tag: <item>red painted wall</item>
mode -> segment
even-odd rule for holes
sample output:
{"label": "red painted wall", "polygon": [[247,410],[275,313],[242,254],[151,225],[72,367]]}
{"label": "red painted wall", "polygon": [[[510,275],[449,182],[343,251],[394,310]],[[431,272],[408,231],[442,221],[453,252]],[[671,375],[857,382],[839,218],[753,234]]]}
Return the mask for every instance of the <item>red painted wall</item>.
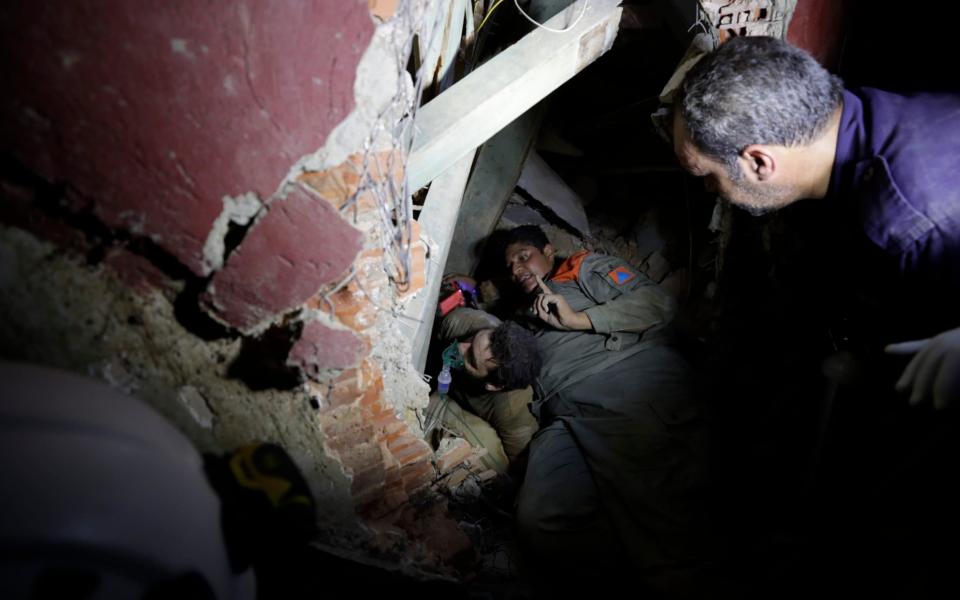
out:
{"label": "red painted wall", "polygon": [[373,25],[366,0],[307,2],[237,0],[141,2],[126,0],[92,0],[57,3],[18,1],[4,3],[0,11],[0,46],[3,98],[0,102],[0,153],[48,181],[66,183],[78,199],[74,209],[86,206],[107,226],[152,239],[197,274],[206,274],[202,251],[215,218],[222,212],[222,198],[254,191],[262,200],[274,193],[296,159],[322,146],[328,134],[352,109],[355,67],[370,41]]}
{"label": "red painted wall", "polygon": [[848,0],[799,0],[789,25],[787,39],[790,43],[805,49],[813,55],[823,65],[834,72],[837,68],[843,43],[844,27],[844,18],[848,8]]}

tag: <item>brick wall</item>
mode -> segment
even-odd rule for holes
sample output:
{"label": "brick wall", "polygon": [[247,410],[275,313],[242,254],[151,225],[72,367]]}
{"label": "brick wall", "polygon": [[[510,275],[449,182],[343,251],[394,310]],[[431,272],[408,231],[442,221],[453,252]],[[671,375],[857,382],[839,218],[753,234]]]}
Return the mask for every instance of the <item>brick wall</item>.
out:
{"label": "brick wall", "polygon": [[[255,438],[280,443],[294,456],[317,495],[326,531],[351,531],[330,542],[384,548],[385,542],[426,562],[445,562],[469,552],[469,545],[429,486],[437,477],[432,452],[411,421],[412,409],[426,403],[426,387],[409,366],[409,353],[382,351],[394,330],[390,305],[423,287],[425,247],[414,226],[395,246],[409,253],[409,261],[382,241],[397,231],[388,205],[402,189],[402,155],[376,134],[378,115],[406,114],[406,107],[384,111],[397,90],[376,88],[375,82],[392,82],[405,65],[379,63],[397,54],[374,45],[395,38],[383,29],[397,26],[398,3],[375,0],[312,3],[227,1],[152,3],[101,0],[92,3],[54,5],[18,3],[0,8],[1,50],[9,84],[0,103],[0,194],[0,254],[4,261],[0,307],[9,318],[0,328],[0,347],[4,357],[45,363],[99,376],[153,404],[204,450],[225,451]],[[404,388],[403,407],[385,397],[387,385]]]}

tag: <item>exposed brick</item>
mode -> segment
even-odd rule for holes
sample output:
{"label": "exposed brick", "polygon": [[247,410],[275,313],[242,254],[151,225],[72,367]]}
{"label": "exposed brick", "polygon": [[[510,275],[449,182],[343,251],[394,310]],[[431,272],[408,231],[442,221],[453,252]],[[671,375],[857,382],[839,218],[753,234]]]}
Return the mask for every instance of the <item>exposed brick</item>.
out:
{"label": "exposed brick", "polygon": [[320,416],[320,423],[328,445],[337,451],[371,441],[374,436],[374,429],[363,418],[362,412],[358,407],[351,405],[336,408]]}
{"label": "exposed brick", "polygon": [[248,332],[305,303],[325,285],[331,283],[343,275],[356,257],[361,247],[361,233],[343,220],[329,205],[298,187],[290,187],[284,199],[273,202],[264,216],[254,224],[241,244],[230,256],[224,269],[215,274],[204,300],[205,306],[211,314],[223,322],[244,332]]}
{"label": "exposed brick", "polygon": [[420,462],[409,464],[403,467],[402,472],[402,479],[404,484],[404,488],[407,494],[412,494],[432,483],[436,476],[436,472],[431,461],[425,460]]}
{"label": "exposed brick", "polygon": [[429,445],[422,439],[410,436],[403,436],[398,442],[398,446],[390,448],[392,455],[400,463],[405,465],[423,460],[423,459],[432,458],[433,453]]}
{"label": "exposed brick", "polygon": [[392,410],[384,409],[380,412],[372,414],[372,418],[369,422],[370,424],[376,431],[381,432],[391,425],[400,422],[395,413]]}
{"label": "exposed brick", "polygon": [[317,321],[311,321],[305,324],[298,340],[291,349],[287,358],[287,365],[300,368],[308,377],[317,378],[325,371],[331,369],[344,369],[356,366],[360,361],[361,357],[369,351],[368,343],[350,331],[333,329]]}
{"label": "exposed brick", "polygon": [[422,242],[416,242],[410,249],[410,268],[406,275],[406,280],[398,283],[398,290],[400,297],[405,297],[413,294],[422,289],[426,283],[426,245]]}
{"label": "exposed brick", "polygon": [[[355,198],[357,190],[364,185],[368,186],[382,183],[392,174],[394,182],[398,184],[403,179],[402,156],[398,151],[383,151],[366,154],[360,153],[351,154],[342,164],[325,170],[305,172],[298,179],[309,186],[336,208],[341,209],[351,200],[361,203],[361,210],[372,210],[376,208],[376,201],[371,194],[360,194]],[[363,177],[366,170],[367,179]]]}
{"label": "exposed brick", "polygon": [[377,308],[355,282],[351,281],[343,288],[328,297],[322,296],[312,298],[308,304],[312,308],[324,311],[333,316],[343,324],[357,331],[362,331],[368,329],[375,323],[377,316]]}
{"label": "exposed brick", "polygon": [[473,448],[467,441],[461,438],[445,438],[441,443],[440,447],[437,452],[437,469],[442,474],[446,473],[469,458],[473,453]]}
{"label": "exposed brick", "polygon": [[395,14],[400,0],[368,0],[370,13],[384,21],[388,20]]}
{"label": "exposed brick", "polygon": [[363,331],[371,327],[376,321],[378,310],[377,306],[385,306],[389,304],[389,280],[384,269],[383,259],[384,249],[369,249],[362,252],[354,263],[354,276],[348,284],[336,292],[328,295],[327,291],[322,291],[310,299],[307,304],[311,308],[324,311],[334,317],[345,325],[357,331]]}
{"label": "exposed brick", "polygon": [[371,441],[364,442],[340,449],[338,453],[341,463],[355,473],[362,471],[371,467],[378,467],[382,470],[384,469],[383,460],[379,444]]}
{"label": "exposed brick", "polygon": [[337,407],[352,403],[361,397],[362,393],[360,377],[360,371],[357,369],[347,369],[336,378],[333,382],[328,395],[328,400],[332,408]]}
{"label": "exposed brick", "polygon": [[382,376],[379,376],[367,382],[364,389],[361,399],[361,405],[365,408],[369,408],[371,416],[377,413],[374,407],[378,405],[382,405],[383,387],[384,385]]}
{"label": "exposed brick", "polygon": [[404,239],[404,245],[409,248],[410,258],[409,270],[405,271],[404,266],[399,264],[394,265],[398,293],[402,297],[408,296],[415,293],[424,287],[426,282],[426,261],[427,247],[425,242],[420,237],[420,227],[418,222],[413,221],[409,239]]}
{"label": "exposed brick", "polygon": [[452,489],[456,487],[466,479],[470,472],[466,469],[459,469],[449,474],[442,482],[448,489]]}
{"label": "exposed brick", "polygon": [[382,461],[370,465],[364,469],[358,470],[354,472],[351,486],[352,494],[356,496],[365,491],[373,487],[382,489],[385,482],[385,470]]}

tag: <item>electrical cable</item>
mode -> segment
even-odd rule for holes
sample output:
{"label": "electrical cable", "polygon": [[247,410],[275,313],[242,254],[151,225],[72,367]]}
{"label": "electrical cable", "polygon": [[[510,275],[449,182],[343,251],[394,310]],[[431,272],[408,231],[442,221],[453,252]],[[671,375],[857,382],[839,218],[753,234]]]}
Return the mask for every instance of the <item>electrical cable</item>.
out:
{"label": "electrical cable", "polygon": [[514,0],[514,3],[518,11],[529,21],[537,27],[554,33],[564,33],[569,31],[576,27],[584,15],[589,2],[588,0],[584,0],[583,6],[579,15],[573,23],[564,29],[557,29],[546,26],[538,22],[528,15],[519,5],[519,0]]}
{"label": "electrical cable", "polygon": [[476,32],[479,33],[479,32],[490,17],[493,13],[496,8],[499,7],[503,0],[497,0],[492,6],[485,16],[476,29]]}

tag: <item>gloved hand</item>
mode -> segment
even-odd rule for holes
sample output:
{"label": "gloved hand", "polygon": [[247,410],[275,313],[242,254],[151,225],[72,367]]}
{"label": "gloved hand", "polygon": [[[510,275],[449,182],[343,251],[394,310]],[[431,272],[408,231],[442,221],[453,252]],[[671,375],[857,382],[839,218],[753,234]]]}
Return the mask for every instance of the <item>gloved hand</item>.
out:
{"label": "gloved hand", "polygon": [[932,399],[935,408],[942,409],[960,396],[960,327],[942,333],[932,338],[888,345],[884,350],[890,354],[916,354],[909,363],[895,386],[897,391],[903,393],[910,391],[910,403],[914,405]]}

